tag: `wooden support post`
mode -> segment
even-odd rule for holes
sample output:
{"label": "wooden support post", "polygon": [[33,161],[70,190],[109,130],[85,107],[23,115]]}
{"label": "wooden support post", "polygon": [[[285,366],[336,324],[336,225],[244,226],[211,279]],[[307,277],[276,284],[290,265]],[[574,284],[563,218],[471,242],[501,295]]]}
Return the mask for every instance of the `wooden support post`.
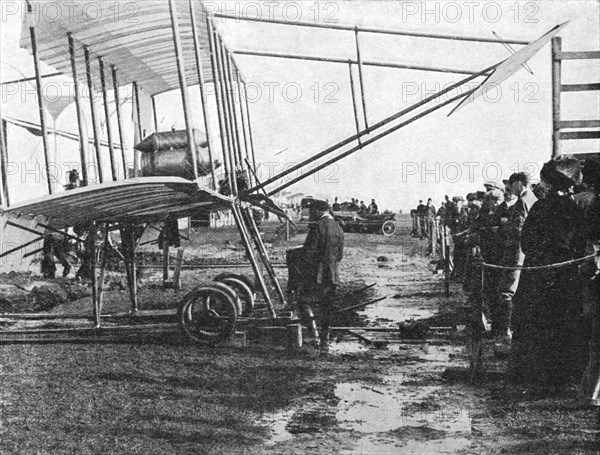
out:
{"label": "wooden support post", "polygon": [[270,313],[273,318],[275,318],[276,314],[271,300],[269,291],[257,261],[253,247],[246,228],[242,214],[237,205],[234,202],[231,206],[231,210],[237,227],[249,258],[255,276],[259,283],[259,287],[262,292],[268,307]]}
{"label": "wooden support post", "polygon": [[102,313],[103,300],[104,284],[105,272],[107,260],[108,251],[109,243],[109,227],[108,223],[105,224],[104,235],[105,235],[102,248],[101,264],[98,282],[97,298],[98,302],[98,306],[100,314]]}
{"label": "wooden support post", "polygon": [[99,183],[104,183],[101,155],[100,132],[99,119],[95,102],[95,92],[93,86],[93,82],[91,66],[90,50],[88,46],[84,46],[84,53],[86,68],[86,74],[89,93],[90,106],[95,149],[97,170],[97,175]]}
{"label": "wooden support post", "polygon": [[103,96],[103,101],[104,107],[106,128],[110,163],[112,180],[117,181],[116,169],[114,155],[114,147],[112,135],[112,129],[110,119],[110,112],[107,87],[105,73],[104,61],[102,57],[98,57],[100,78]]}
{"label": "wooden support post", "polygon": [[560,58],[562,39],[561,37],[554,37],[551,41],[552,71],[552,120],[553,124],[552,137],[552,154],[551,158],[557,158],[560,154],[560,118],[561,96],[561,62]]}
{"label": "wooden support post", "polygon": [[167,239],[166,241],[166,236],[163,235],[163,287],[167,288],[167,284],[169,277],[169,245]]}
{"label": "wooden support post", "polygon": [[233,85],[233,80],[234,80],[232,68],[231,55],[224,45],[225,60],[227,75],[226,81],[229,87],[229,95],[231,107],[231,114],[233,121],[233,128],[237,151],[237,160],[241,170],[242,169],[243,158],[241,141],[239,135],[239,129],[235,97]]}
{"label": "wooden support post", "polygon": [[[30,32],[30,37],[32,48],[32,52],[34,63],[39,115],[40,119],[40,125],[42,133],[42,139],[45,164],[45,171],[49,194],[53,194],[53,187],[51,179],[49,152],[48,135],[44,102],[43,90],[37,46],[35,27],[32,24],[29,28]],[[27,0],[27,12],[32,13],[32,4]]]}
{"label": "wooden support post", "polygon": [[97,276],[96,249],[97,226],[94,223],[90,228],[88,235],[91,237],[89,243],[90,249],[91,275],[92,298],[94,319],[96,328],[100,328],[101,324],[100,311],[100,305],[98,293]]}
{"label": "wooden support post", "polygon": [[[152,109],[154,125],[154,131],[158,133],[159,126],[157,117],[157,113],[156,100],[155,101],[156,95],[152,95],[151,98]],[[142,139],[140,136],[140,140]]]}
{"label": "wooden support post", "polygon": [[[8,179],[6,166],[8,162],[7,133],[7,122],[2,118],[0,128],[0,204],[10,208],[10,202],[8,186]],[[0,230],[4,228],[0,225]]]}
{"label": "wooden support post", "polygon": [[173,288],[177,291],[181,289],[181,281],[180,276],[183,263],[183,258],[184,252],[183,248],[178,249],[173,276]]}
{"label": "wooden support post", "polygon": [[253,139],[252,126],[249,107],[249,103],[247,93],[247,88],[244,82],[244,94],[248,124],[248,132],[250,145],[252,156],[252,164],[253,170],[255,174],[257,169],[255,151]]}
{"label": "wooden support post", "polygon": [[[230,164],[228,158],[226,149],[227,147],[226,136],[219,93],[219,83],[216,52],[216,44],[214,41],[214,33],[211,20],[207,16],[206,23],[208,32],[209,48],[211,60],[211,69],[213,80],[216,101],[217,115],[219,125],[221,148],[222,146],[222,156],[224,164],[225,174],[224,179],[229,181],[230,175]],[[232,189],[231,184],[229,186],[230,190],[230,194],[232,194]]]}
{"label": "wooden support post", "polygon": [[233,123],[231,115],[231,111],[230,100],[228,92],[228,85],[226,81],[227,76],[225,62],[223,54],[224,53],[223,46],[220,37],[215,30],[215,42],[217,45],[217,56],[218,68],[220,73],[222,90],[221,90],[223,101],[225,123],[229,146],[227,150],[231,167],[231,179],[230,184],[233,190],[234,195],[238,195],[237,182],[237,172],[239,168],[239,164],[237,161],[237,150],[234,135]]}
{"label": "wooden support post", "polygon": [[359,28],[355,26],[355,34],[356,50],[358,66],[359,74],[359,78],[361,93],[361,98],[364,118],[365,128],[369,128],[367,116],[366,102],[364,81],[363,72],[363,66],[360,49],[359,36]]}
{"label": "wooden support post", "polygon": [[[360,124],[358,116],[358,109],[356,99],[354,79],[353,72],[352,63],[350,60],[348,64],[349,68],[350,87],[352,98],[354,116],[355,120],[355,124],[357,133],[360,133]],[[360,134],[357,139],[358,144],[362,146],[362,140]]]}
{"label": "wooden support post", "polygon": [[[242,101],[242,85],[240,79],[240,73],[238,68],[234,65],[236,73],[237,101],[239,105],[243,140],[244,141],[245,157],[245,161],[248,168],[252,170],[250,164],[250,153],[249,144],[247,138],[247,131],[246,122],[244,114],[244,109]],[[250,186],[257,183],[256,180],[253,184],[251,172],[249,175],[249,182]]]}
{"label": "wooden support post", "polygon": [[87,144],[84,140],[84,122],[81,110],[81,103],[79,83],[78,79],[76,62],[74,38],[72,32],[67,33],[68,40],[71,64],[73,82],[74,84],[74,98],[76,110],[79,136],[79,146],[83,185],[86,186],[89,184],[88,177],[88,169],[86,152]]}
{"label": "wooden support post", "polygon": [[117,69],[115,65],[111,65],[112,76],[113,82],[114,96],[116,107],[116,111],[118,127],[120,146],[121,147],[122,163],[124,174],[124,179],[128,179],[127,166],[127,162],[125,152],[125,145],[124,136],[122,115],[121,110],[121,106],[119,92],[119,86],[117,76]]}
{"label": "wooden support post", "polygon": [[217,181],[215,173],[213,155],[213,146],[212,135],[210,128],[209,113],[207,103],[207,99],[205,91],[205,79],[202,64],[195,11],[194,0],[189,0],[189,7],[194,44],[196,63],[196,68],[198,76],[199,87],[205,132],[207,137],[207,148],[209,157],[210,169],[213,184],[212,185],[212,190],[217,190]]}
{"label": "wooden support post", "polygon": [[[138,84],[134,80],[133,84],[133,92],[136,110],[137,135],[140,141],[144,140],[143,133],[141,123],[141,112],[140,103],[139,88]],[[141,176],[140,152],[134,149],[134,177]]]}
{"label": "wooden support post", "polygon": [[445,297],[450,297],[450,260],[451,262],[450,253],[450,247],[449,242],[447,237],[446,226],[443,226],[444,232],[443,244],[445,260],[444,261],[444,293]]}
{"label": "wooden support post", "polygon": [[169,0],[169,7],[175,52],[179,79],[179,83],[181,94],[189,148],[191,156],[194,180],[198,179],[197,158],[197,152],[196,141],[193,129],[193,118],[189,103],[189,96],[186,77],[184,57],[182,47],[176,9],[174,0]]}
{"label": "wooden support post", "polygon": [[284,307],[287,303],[286,297],[277,278],[275,271],[272,265],[265,246],[263,242],[250,209],[246,209],[245,213],[247,220],[250,234],[254,240],[257,250],[269,277]]}

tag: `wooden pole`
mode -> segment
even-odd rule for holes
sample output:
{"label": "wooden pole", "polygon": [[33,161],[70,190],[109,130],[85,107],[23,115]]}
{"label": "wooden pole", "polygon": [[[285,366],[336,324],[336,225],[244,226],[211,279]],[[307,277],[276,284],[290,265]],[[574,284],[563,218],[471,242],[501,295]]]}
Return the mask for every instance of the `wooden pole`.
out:
{"label": "wooden pole", "polygon": [[[157,113],[156,100],[155,99],[156,95],[152,95],[151,98],[153,116],[154,126],[154,132],[158,132],[159,125],[158,122],[157,117]],[[140,136],[140,140],[142,139]]]}
{"label": "wooden pole", "polygon": [[98,57],[100,78],[103,96],[103,101],[104,107],[106,128],[110,163],[112,180],[117,182],[117,178],[114,155],[114,146],[112,136],[112,129],[110,119],[110,110],[108,101],[108,93],[105,74],[104,61],[102,57]]}
{"label": "wooden pole", "polygon": [[[219,88],[216,53],[216,44],[214,41],[214,34],[212,28],[212,23],[207,16],[206,23],[208,32],[209,48],[211,63],[211,69],[214,87],[218,122],[219,125],[220,139],[222,150],[222,155],[225,172],[225,179],[228,180],[230,175],[229,168],[229,161],[227,156],[226,147],[227,147],[225,133],[225,127],[223,122],[219,92]],[[231,185],[229,185],[230,190],[230,194],[232,194]]]}
{"label": "wooden pole", "polygon": [[90,249],[89,253],[91,258],[90,260],[91,264],[91,274],[92,300],[94,317],[96,328],[100,328],[101,324],[100,311],[100,305],[98,293],[97,276],[96,251],[96,244],[97,227],[95,223],[90,227],[88,235],[91,237],[89,243]]}
{"label": "wooden pole", "polygon": [[[230,93],[228,82],[228,77],[224,54],[224,46],[220,36],[216,33],[217,53],[221,75],[222,76],[221,81],[223,85],[223,89],[222,91],[224,102],[224,113],[226,117],[226,124],[231,146],[228,150],[230,153],[230,162],[233,163],[232,168],[233,168],[234,182],[237,184],[235,177],[239,168],[237,148],[237,144],[235,138],[231,107],[230,102]],[[237,188],[234,184],[235,194],[237,194]]]}
{"label": "wooden pole", "polygon": [[[350,60],[348,64],[349,68],[350,88],[352,97],[353,109],[357,134],[361,133],[360,132],[360,124],[358,116],[358,110],[356,100],[354,80],[353,73],[352,63]],[[363,144],[360,136],[357,139],[359,145]]]}
{"label": "wooden pole", "polygon": [[365,128],[369,128],[368,124],[366,104],[365,90],[363,72],[363,67],[360,48],[359,37],[359,31],[358,27],[355,27],[355,34],[356,52],[358,65],[359,79],[362,105],[364,118]]}
{"label": "wooden pole", "polygon": [[243,160],[242,147],[241,140],[239,134],[239,126],[238,122],[236,104],[233,85],[233,80],[234,80],[231,61],[232,61],[231,56],[226,47],[224,47],[226,62],[227,76],[227,81],[229,85],[229,89],[231,108],[231,115],[233,119],[234,136],[237,146],[238,157],[237,158],[240,168],[243,168]]}
{"label": "wooden pole", "polygon": [[98,283],[98,289],[97,294],[99,313],[102,313],[103,298],[104,286],[104,280],[107,261],[108,250],[109,242],[109,224],[106,222],[104,231],[105,235],[103,243],[102,250],[101,264]]}
{"label": "wooden pole", "polygon": [[[437,67],[409,64],[372,61],[368,61],[362,60],[362,66],[369,66],[386,68],[405,69],[420,71],[459,74],[476,74],[476,71],[455,68]],[[298,60],[322,62],[331,63],[346,64],[348,59],[340,58],[313,56],[260,51],[238,50],[234,50],[233,53],[238,55],[257,56],[261,57],[278,58]],[[357,60],[349,59],[353,64],[358,64]]]}
{"label": "wooden pole", "polygon": [[255,175],[257,169],[256,162],[255,149],[254,145],[252,129],[252,125],[249,107],[249,103],[247,93],[247,87],[244,81],[244,89],[245,101],[248,123],[248,132],[250,145],[252,156],[252,166]]}
{"label": "wooden pole", "polygon": [[123,170],[124,172],[124,179],[128,179],[127,167],[127,163],[125,153],[125,143],[124,138],[123,125],[119,92],[119,88],[117,76],[117,69],[115,65],[111,65],[113,84],[114,95],[116,107],[116,111],[120,144],[121,148]]}
{"label": "wooden pole", "polygon": [[205,79],[202,64],[197,28],[194,0],[189,0],[189,6],[194,43],[196,63],[201,101],[205,132],[207,137],[207,147],[209,158],[209,163],[212,180],[212,189],[217,190],[217,181],[215,173],[213,155],[213,147],[212,134],[210,130],[209,111],[208,113],[207,99],[205,91]]}
{"label": "wooden pole", "polygon": [[100,132],[99,119],[95,102],[95,93],[93,87],[90,53],[88,46],[84,46],[84,53],[86,68],[86,74],[90,100],[90,105],[92,122],[92,126],[94,137],[94,144],[96,153],[97,175],[100,183],[104,182],[101,157]]}
{"label": "wooden pole", "polygon": [[551,41],[552,71],[552,119],[553,123],[552,138],[552,154],[551,158],[555,158],[560,155],[560,118],[561,96],[561,61],[560,56],[562,44],[562,37],[554,37]]}
{"label": "wooden pole", "polygon": [[236,204],[231,204],[231,210],[233,215],[243,243],[245,247],[253,270],[268,307],[270,314],[274,319],[276,315],[270,295],[259,266],[246,228],[241,212]]}
{"label": "wooden pole", "polygon": [[[2,118],[0,128],[0,200],[0,204],[10,208],[10,202],[8,186],[8,179],[6,167],[8,162],[7,141],[7,122]],[[3,226],[0,226],[0,231],[3,231]]]}
{"label": "wooden pole", "polygon": [[[315,22],[292,21],[286,20],[279,20],[271,18],[267,19],[259,17],[246,17],[239,15],[230,15],[222,13],[215,13],[214,17],[229,19],[235,19],[237,22],[242,21],[247,21],[255,23],[264,23],[327,29],[332,30],[353,31],[358,27],[342,25],[327,24]],[[482,42],[500,44],[499,40],[492,38],[483,38],[457,35],[441,34],[435,34],[415,32],[406,32],[394,30],[371,27],[359,27],[357,28],[360,32],[392,35],[401,36],[409,36],[423,38],[463,41]],[[528,45],[528,40],[503,40],[502,43],[521,45]]]}
{"label": "wooden pole", "polygon": [[71,64],[73,81],[74,83],[74,98],[76,110],[79,136],[79,146],[82,174],[83,185],[86,186],[89,184],[88,175],[88,169],[86,153],[86,147],[87,145],[84,141],[84,127],[81,109],[81,101],[75,54],[75,48],[73,34],[70,32],[67,33]]}
{"label": "wooden pole", "polygon": [[[47,180],[49,194],[53,194],[53,187],[51,179],[50,169],[48,135],[44,102],[42,80],[39,65],[39,58],[37,48],[36,34],[34,26],[30,26],[30,37],[32,48],[32,52],[34,63],[38,103],[38,107],[40,122],[45,163],[45,173]],[[28,13],[32,13],[32,4],[27,0],[27,9]]]}
{"label": "wooden pole", "polygon": [[[238,68],[234,65],[236,73],[237,100],[239,105],[242,133],[246,155],[245,157],[247,166],[249,166],[250,158],[250,153],[249,144],[247,138],[247,129],[243,106],[241,93],[242,89],[242,85],[240,81],[240,73]],[[250,174],[248,178],[251,178]],[[252,180],[249,181],[252,182]]]}
{"label": "wooden pole", "polygon": [[[136,116],[138,137],[141,142],[144,138],[141,124],[141,113],[139,92],[139,88],[138,83],[134,81],[132,85],[133,87],[133,92],[136,109]],[[136,177],[141,176],[141,170],[139,153],[134,147],[134,176]]]}
{"label": "wooden pole", "polygon": [[222,62],[222,46],[218,35],[213,25],[213,33],[217,66],[217,70],[219,78],[223,120],[227,143],[227,147],[223,150],[227,153],[230,165],[229,185],[231,190],[231,195],[237,195],[237,186],[236,173],[237,169],[233,140],[230,127],[230,120],[227,99],[227,89],[224,80],[225,76],[224,69]]}
{"label": "wooden pole", "polygon": [[246,209],[245,214],[247,218],[249,227],[249,231],[254,240],[258,252],[274,287],[284,306],[287,304],[286,297],[277,278],[276,274],[269,257],[265,245],[259,232],[251,211],[250,209]]}
{"label": "wooden pole", "polygon": [[181,94],[188,141],[188,146],[190,151],[192,164],[192,169],[194,180],[198,179],[196,142],[193,129],[193,118],[189,103],[189,94],[188,92],[184,58],[182,48],[178,21],[176,15],[176,9],[174,0],[169,0],[169,6],[174,45],[178,71],[179,83]]}

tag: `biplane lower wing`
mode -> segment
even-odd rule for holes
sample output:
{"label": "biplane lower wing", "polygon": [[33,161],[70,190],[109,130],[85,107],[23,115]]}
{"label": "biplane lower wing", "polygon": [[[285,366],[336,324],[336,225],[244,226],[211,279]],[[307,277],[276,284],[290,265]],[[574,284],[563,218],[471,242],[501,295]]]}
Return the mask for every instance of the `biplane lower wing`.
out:
{"label": "biplane lower wing", "polygon": [[57,230],[79,225],[85,226],[95,222],[128,222],[143,223],[162,220],[169,215],[179,218],[188,216],[200,209],[209,210],[230,207],[233,200],[209,189],[201,187],[196,183],[179,177],[142,177],[123,181],[98,184],[53,194],[12,206],[1,212],[14,216],[24,215],[34,217],[41,216],[48,219],[48,225]]}

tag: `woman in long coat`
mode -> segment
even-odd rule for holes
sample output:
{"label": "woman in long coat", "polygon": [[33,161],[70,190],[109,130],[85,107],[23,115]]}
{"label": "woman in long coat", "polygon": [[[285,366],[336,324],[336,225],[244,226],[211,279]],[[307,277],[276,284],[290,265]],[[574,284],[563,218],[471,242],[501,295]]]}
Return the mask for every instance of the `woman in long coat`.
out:
{"label": "woman in long coat", "polygon": [[[519,287],[514,297],[513,338],[511,357],[509,361],[509,376],[514,382],[534,384],[553,387],[566,385],[571,382],[579,380],[584,366],[587,343],[586,337],[582,335],[581,304],[581,283],[579,279],[578,263],[565,266],[532,270],[523,270]],[[522,234],[522,248],[525,255],[524,267],[535,267],[564,262],[584,256],[585,250],[585,224],[583,214],[571,197],[572,188],[580,181],[581,176],[579,164],[576,160],[565,159],[546,162],[541,172],[542,185],[547,189],[546,197],[534,204],[524,224]]]}

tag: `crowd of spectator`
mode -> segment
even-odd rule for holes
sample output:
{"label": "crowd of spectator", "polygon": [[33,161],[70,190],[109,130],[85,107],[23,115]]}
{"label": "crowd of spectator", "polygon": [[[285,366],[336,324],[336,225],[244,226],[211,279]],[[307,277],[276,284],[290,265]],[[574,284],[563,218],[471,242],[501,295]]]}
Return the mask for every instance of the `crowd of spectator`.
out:
{"label": "crowd of spectator", "polygon": [[363,200],[356,199],[352,198],[350,202],[345,202],[341,203],[338,201],[338,197],[335,197],[334,202],[331,207],[331,210],[334,212],[346,211],[351,212],[356,212],[358,216],[379,215],[379,209],[375,199],[371,199],[371,203],[367,206]]}
{"label": "crowd of spectator", "polygon": [[540,184],[532,185],[528,174],[519,171],[501,182],[486,182],[482,190],[462,196],[446,197],[437,213],[429,199],[426,206],[421,200],[414,212],[413,235],[430,239],[431,250],[442,249],[443,238],[451,239],[452,251],[450,261],[453,279],[462,283],[472,301],[483,302],[484,315],[482,324],[499,347],[505,346],[509,356],[509,376],[513,381],[552,387],[562,387],[582,378],[588,383],[597,381],[599,361],[600,339],[598,316],[600,301],[598,255],[600,240],[600,166],[598,160],[587,160],[582,167],[578,160],[565,158],[548,162],[542,167]]}

